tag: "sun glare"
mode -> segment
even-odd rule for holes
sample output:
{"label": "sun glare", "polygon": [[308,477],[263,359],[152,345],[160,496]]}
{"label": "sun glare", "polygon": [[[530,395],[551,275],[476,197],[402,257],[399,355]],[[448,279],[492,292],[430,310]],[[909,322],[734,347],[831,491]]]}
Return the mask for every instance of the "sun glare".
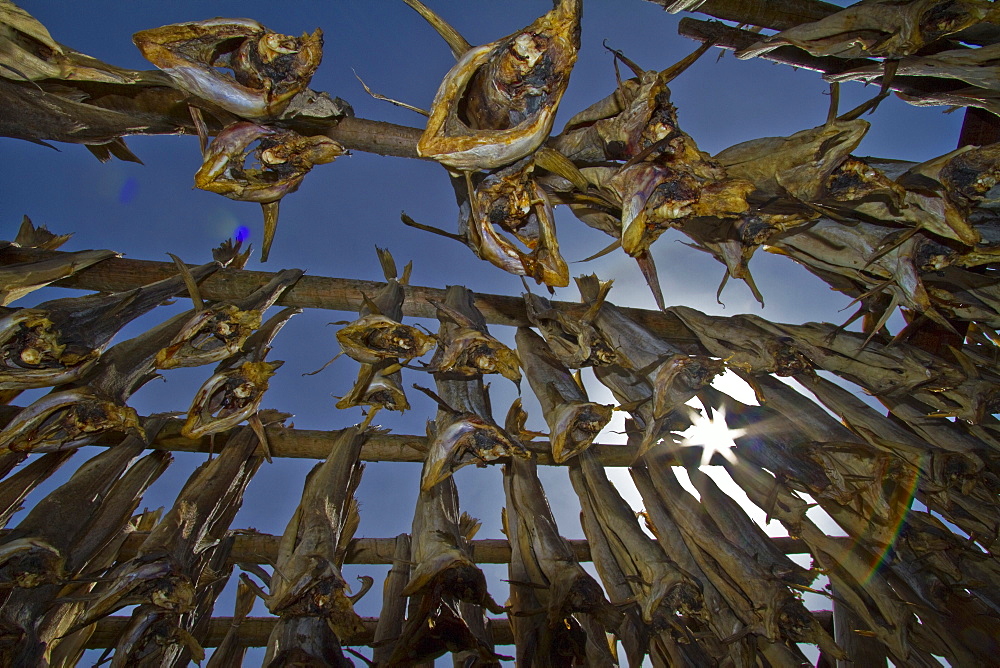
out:
{"label": "sun glare", "polygon": [[691,412],[692,426],[680,434],[684,437],[681,446],[701,446],[703,450],[700,466],[707,466],[717,452],[734,465],[737,461],[732,449],[736,445],[734,439],[746,434],[744,429],[729,429],[725,420],[725,409],[720,407],[716,409],[714,419],[707,418],[697,411]]}

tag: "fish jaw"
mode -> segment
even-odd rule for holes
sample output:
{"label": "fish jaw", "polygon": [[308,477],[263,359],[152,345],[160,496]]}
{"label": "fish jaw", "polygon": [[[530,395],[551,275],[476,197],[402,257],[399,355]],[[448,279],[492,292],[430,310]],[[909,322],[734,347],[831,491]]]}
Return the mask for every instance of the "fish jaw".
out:
{"label": "fish jaw", "polygon": [[167,347],[157,353],[154,367],[161,369],[195,366],[221,361],[237,353],[252,333],[262,325],[262,310],[242,310],[232,304],[211,307],[196,314],[178,333]]}
{"label": "fish jaw", "polygon": [[0,451],[23,452],[47,452],[80,447],[94,442],[100,434],[116,430],[142,434],[138,416],[134,409],[102,398],[86,387],[47,394],[23,410],[0,432]]}
{"label": "fish jaw", "polygon": [[283,362],[246,362],[237,368],[214,374],[197,392],[188,413],[188,417],[181,431],[185,437],[195,439],[234,427],[256,412],[268,387],[268,381]]}
{"label": "fish jaw", "polygon": [[60,342],[60,333],[44,311],[35,309],[23,309],[0,320],[0,390],[17,390],[58,386],[78,379],[91,368],[100,356],[100,350],[68,351],[66,345]]}
{"label": "fish jaw", "polygon": [[362,363],[373,364],[392,358],[409,360],[424,355],[436,346],[436,339],[415,327],[404,325],[393,319],[382,315],[367,315],[359,318],[338,331],[336,337],[346,355]]}
{"label": "fish jaw", "polygon": [[556,408],[549,424],[551,433],[550,437],[553,460],[557,463],[563,463],[587,449],[597,435],[611,419],[613,406],[587,402],[576,402],[561,405]]}
{"label": "fish jaw", "polygon": [[23,588],[31,588],[63,581],[66,577],[65,568],[65,557],[55,548],[42,540],[28,537],[10,541],[0,546],[0,582]]}
{"label": "fish jaw", "polygon": [[[428,491],[460,468],[468,464],[477,463],[481,466],[504,457],[517,456],[528,456],[527,451],[520,445],[511,440],[502,429],[471,413],[466,413],[453,420],[442,429],[436,431],[429,447],[421,480],[421,490]],[[472,457],[464,457],[468,452]]]}

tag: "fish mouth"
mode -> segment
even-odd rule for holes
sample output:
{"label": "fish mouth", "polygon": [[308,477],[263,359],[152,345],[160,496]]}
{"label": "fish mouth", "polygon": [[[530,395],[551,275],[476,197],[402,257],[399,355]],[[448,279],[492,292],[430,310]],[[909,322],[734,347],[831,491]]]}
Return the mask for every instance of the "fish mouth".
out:
{"label": "fish mouth", "polygon": [[44,310],[24,309],[0,320],[0,389],[16,390],[58,386],[77,379],[90,369],[100,356],[100,350],[85,349],[81,346],[69,346],[61,342],[61,334]]}
{"label": "fish mouth", "polygon": [[205,435],[216,433],[235,426],[252,415],[257,410],[268,387],[268,380],[284,362],[246,362],[238,368],[213,375],[199,390],[194,399],[181,433],[188,438],[195,439]]}
{"label": "fish mouth", "polygon": [[133,409],[102,398],[86,387],[47,394],[20,412],[0,433],[0,452],[7,450],[13,452],[48,452],[79,447],[93,443],[99,435],[109,431],[124,431],[144,436],[137,412]]}
{"label": "fish mouth", "polygon": [[436,339],[415,327],[405,325],[385,316],[377,315],[369,315],[358,319],[338,331],[336,336],[345,354],[362,363],[374,364],[389,358],[400,358],[408,360],[422,356],[435,347]]}
{"label": "fish mouth", "polygon": [[526,457],[531,456],[525,448],[511,439],[502,429],[473,414],[465,414],[452,422],[435,434],[430,446],[421,481],[421,491],[428,491],[454,473],[458,468],[475,463],[482,466],[502,458],[514,456]]}
{"label": "fish mouth", "polygon": [[563,463],[587,449],[598,434],[611,419],[613,406],[587,402],[579,402],[562,405],[555,409],[555,417],[550,429],[552,435],[550,437],[553,460],[557,463]]}
{"label": "fish mouth", "polygon": [[244,311],[231,304],[222,307],[212,308],[198,314],[178,333],[167,347],[156,354],[155,368],[164,369],[200,365],[221,361],[238,352],[251,334],[261,326],[263,313],[259,310],[250,310]]}
{"label": "fish mouth", "polygon": [[64,556],[57,549],[38,539],[30,538],[22,538],[8,543],[0,547],[0,583],[8,583],[16,587],[31,588],[60,582],[66,579]]}

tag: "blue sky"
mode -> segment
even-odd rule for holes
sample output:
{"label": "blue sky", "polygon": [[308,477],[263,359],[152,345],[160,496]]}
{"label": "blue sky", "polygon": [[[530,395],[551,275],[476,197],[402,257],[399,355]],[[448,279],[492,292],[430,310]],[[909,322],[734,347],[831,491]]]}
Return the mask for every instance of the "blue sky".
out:
{"label": "blue sky", "polygon": [[[101,165],[83,147],[59,144],[59,151],[0,137],[6,167],[0,171],[0,230],[10,239],[23,214],[59,233],[76,233],[64,249],[109,248],[138,259],[165,259],[168,251],[193,264],[208,261],[211,249],[243,225],[258,249],[262,225],[260,207],[193,189],[192,177],[201,162],[196,138],[134,137],[127,142],[146,165],[117,162]],[[55,40],[118,66],[151,69],[130,41],[132,32],[165,24],[221,16],[254,18],[275,31],[298,34],[321,27],[325,35],[324,60],[311,85],[351,102],[357,116],[422,127],[422,116],[369,98],[353,75],[356,71],[374,91],[427,109],[439,82],[454,61],[444,42],[403,2],[115,2],[58,3],[23,1],[18,3],[46,25]],[[252,259],[247,268],[273,271],[296,266],[313,275],[382,279],[373,246],[389,247],[400,266],[413,260],[413,284],[440,287],[459,283],[479,292],[521,294],[520,280],[476,259],[464,245],[401,225],[400,210],[427,224],[455,230],[457,213],[446,172],[437,164],[357,153],[314,169],[297,192],[283,200],[279,227],[268,264]],[[827,113],[826,85],[817,74],[759,60],[741,61],[713,49],[670,86],[682,128],[709,154],[754,137],[788,134],[823,123]],[[731,281],[723,294],[724,310],[714,300],[724,268],[707,255],[678,243],[681,235],[665,233],[653,247],[667,304],[684,304],[712,313],[754,312],[780,322],[842,321],[847,300],[785,258],[758,252],[750,266],[768,305],[762,310],[742,283]],[[555,125],[615,89],[615,73],[603,40],[646,68],[665,69],[698,46],[676,34],[678,18],[643,0],[587,0],[584,11],[582,51]],[[271,360],[285,360],[263,405],[293,413],[297,428],[336,429],[359,421],[360,410],[337,411],[333,397],[349,390],[357,365],[345,356],[319,375],[303,377],[338,352],[330,321],[350,319],[350,313],[311,311],[292,319],[276,340]],[[891,97],[870,117],[873,127],[856,154],[921,161],[955,148],[963,113],[943,114],[941,108],[916,108]],[[414,465],[370,464],[360,489],[362,523],[358,535],[389,537],[408,530],[419,469]],[[233,526],[280,534],[299,499],[302,477],[312,462],[279,461],[263,467],[250,486],[245,507]],[[499,2],[483,0],[427,0],[473,44],[491,41],[525,26],[549,7],[544,0]],[[463,470],[458,476],[463,508],[484,521],[479,537],[499,537],[499,511],[503,496],[499,470]],[[196,387],[211,374],[211,367],[169,371],[165,382],[152,382],[131,401],[140,413],[185,409]],[[618,252],[589,264],[571,264],[572,275],[595,272],[616,282],[609,299],[619,305],[652,307],[652,300],[631,259]],[[571,262],[589,256],[610,241],[560,210],[557,228],[564,256]],[[564,536],[580,536],[577,503],[560,469],[542,472]],[[412,410],[401,416],[380,414],[377,421],[399,433],[421,433],[435,409],[429,400],[412,391]],[[146,506],[171,505],[180,482],[203,458],[177,456],[177,462],[151,492]],[[493,381],[495,410],[500,417],[515,395],[510,382]],[[156,309],[128,330],[132,336],[187,305]],[[842,109],[848,109],[877,91],[847,84],[842,93]],[[25,305],[65,293],[52,288],[23,300]],[[348,568],[348,575],[361,571],[382,579],[386,567]],[[377,594],[372,593],[359,611],[377,615]],[[431,378],[413,371],[403,381],[430,384]],[[558,291],[557,299],[577,300],[575,286]],[[527,403],[535,427],[544,428],[539,412]],[[514,333],[494,326],[494,333],[511,343]],[[623,438],[610,432],[599,439],[605,442]],[[628,490],[627,473],[615,477]],[[215,614],[231,614],[228,601]]]}

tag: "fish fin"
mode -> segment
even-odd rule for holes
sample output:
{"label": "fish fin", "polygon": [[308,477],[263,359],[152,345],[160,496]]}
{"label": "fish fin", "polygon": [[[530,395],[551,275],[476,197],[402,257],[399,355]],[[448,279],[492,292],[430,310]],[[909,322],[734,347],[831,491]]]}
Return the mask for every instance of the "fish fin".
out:
{"label": "fish fin", "polygon": [[446,42],[457,60],[461,58],[464,54],[473,48],[471,44],[453,27],[449,24],[435,12],[418,0],[404,0],[404,2],[426,20],[430,25]]}
{"label": "fish fin", "polygon": [[385,280],[390,281],[395,280],[398,276],[395,262],[389,250],[376,246],[375,248],[377,253]]}
{"label": "fish fin", "polygon": [[367,93],[376,100],[388,102],[396,106],[410,110],[420,114],[426,117],[430,117],[430,112],[421,108],[402,102],[378,93],[373,92],[365,82],[361,78],[353,68],[352,71]]}
{"label": "fish fin", "polygon": [[264,234],[262,243],[261,258],[261,262],[266,262],[268,258],[272,242],[275,234],[278,221],[279,209],[280,200],[261,204],[264,217]]}
{"label": "fish fin", "polygon": [[189,295],[192,300],[195,311],[202,311],[204,308],[204,301],[201,296],[197,283],[189,268],[179,257],[171,253],[167,253],[177,266],[187,288]]}
{"label": "fish fin", "polygon": [[464,244],[468,243],[467,237],[463,235],[451,233],[435,227],[422,224],[416,222],[404,212],[401,215],[401,219],[404,224],[411,227],[443,236],[460,242]]}

